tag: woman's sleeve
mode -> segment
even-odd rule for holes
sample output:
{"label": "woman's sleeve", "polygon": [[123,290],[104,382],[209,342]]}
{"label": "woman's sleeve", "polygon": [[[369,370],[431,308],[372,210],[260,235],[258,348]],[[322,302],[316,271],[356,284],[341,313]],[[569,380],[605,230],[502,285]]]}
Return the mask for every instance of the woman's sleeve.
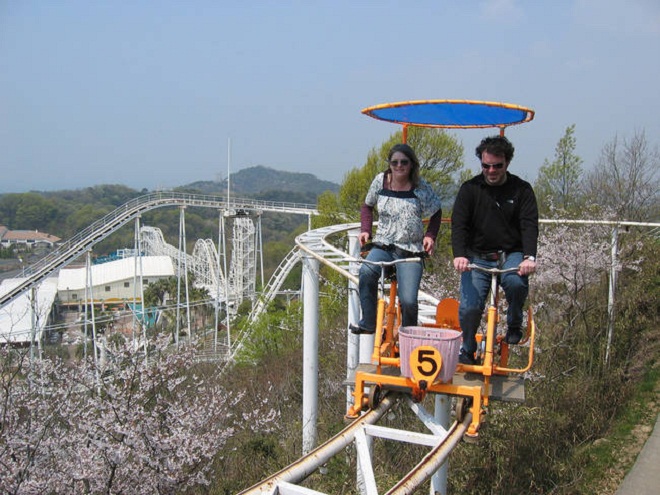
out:
{"label": "woman's sleeve", "polygon": [[439,211],[441,211],[441,202],[440,198],[430,185],[430,184],[423,180],[421,190],[421,196],[420,198],[422,206],[422,212],[424,217],[435,215]]}
{"label": "woman's sleeve", "polygon": [[374,179],[370,185],[364,203],[369,206],[373,208],[376,204],[378,199],[378,192],[384,188],[383,181],[384,183],[384,173],[379,173]]}
{"label": "woman's sleeve", "polygon": [[442,211],[443,210],[439,209],[430,217],[426,230],[425,237],[430,237],[434,240],[436,239],[438,234],[441,223]]}
{"label": "woman's sleeve", "polygon": [[370,236],[372,235],[373,219],[373,208],[365,203],[361,206],[361,232],[367,232]]}
{"label": "woman's sleeve", "polygon": [[366,232],[372,235],[373,221],[373,211],[378,199],[378,193],[383,187],[384,173],[379,173],[372,182],[366,196],[365,201],[361,207],[360,213],[361,223],[361,232]]}

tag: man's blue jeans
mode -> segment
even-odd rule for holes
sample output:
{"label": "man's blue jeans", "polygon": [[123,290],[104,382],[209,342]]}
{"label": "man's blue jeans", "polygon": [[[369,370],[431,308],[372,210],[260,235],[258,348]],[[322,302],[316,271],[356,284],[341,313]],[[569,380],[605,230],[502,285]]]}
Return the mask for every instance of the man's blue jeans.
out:
{"label": "man's blue jeans", "polygon": [[[416,326],[418,322],[418,292],[423,270],[423,262],[417,262],[403,263],[395,265],[397,282],[397,294],[401,306],[402,326]],[[371,330],[376,328],[378,288],[382,268],[362,262],[359,274],[359,295],[362,312],[362,318],[359,323],[360,327]],[[400,258],[395,252],[373,247],[365,259],[372,262],[393,261]]]}
{"label": "man's blue jeans", "polygon": [[[480,324],[491,284],[491,275],[474,269],[461,273],[459,320],[463,335],[463,342],[461,348],[467,353],[471,355],[476,352],[477,346],[475,335]],[[504,292],[508,304],[507,317],[507,327],[521,329],[523,321],[523,306],[526,300],[529,288],[527,276],[521,276],[514,272],[500,275],[500,284]],[[470,262],[482,266],[489,268],[499,267],[503,269],[517,267],[523,260],[523,254],[519,252],[508,253],[503,264],[499,265],[500,261],[489,261],[477,258],[470,258]]]}

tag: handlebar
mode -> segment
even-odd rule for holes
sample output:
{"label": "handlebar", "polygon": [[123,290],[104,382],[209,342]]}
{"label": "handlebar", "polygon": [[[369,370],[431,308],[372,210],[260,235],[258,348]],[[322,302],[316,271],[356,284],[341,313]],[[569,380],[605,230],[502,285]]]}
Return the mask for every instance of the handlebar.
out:
{"label": "handlebar", "polygon": [[368,264],[381,267],[390,267],[402,263],[414,262],[418,262],[422,261],[423,257],[413,257],[409,258],[403,258],[395,260],[389,261],[372,261],[362,258],[354,260],[355,262]]}
{"label": "handlebar", "polygon": [[500,274],[516,272],[519,270],[519,267],[515,267],[504,269],[494,267],[490,268],[485,267],[472,263],[467,265],[467,269],[475,269],[482,272],[486,273],[490,273],[492,275],[500,275]]}

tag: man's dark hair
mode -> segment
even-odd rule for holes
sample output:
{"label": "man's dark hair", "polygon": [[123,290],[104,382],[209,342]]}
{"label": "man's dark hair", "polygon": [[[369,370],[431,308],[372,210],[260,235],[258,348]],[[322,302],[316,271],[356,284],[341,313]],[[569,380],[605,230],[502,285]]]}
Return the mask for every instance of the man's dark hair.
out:
{"label": "man's dark hair", "polygon": [[515,148],[512,144],[506,137],[497,135],[484,138],[476,149],[476,155],[480,160],[484,151],[497,156],[504,156],[507,163],[511,161],[514,155]]}

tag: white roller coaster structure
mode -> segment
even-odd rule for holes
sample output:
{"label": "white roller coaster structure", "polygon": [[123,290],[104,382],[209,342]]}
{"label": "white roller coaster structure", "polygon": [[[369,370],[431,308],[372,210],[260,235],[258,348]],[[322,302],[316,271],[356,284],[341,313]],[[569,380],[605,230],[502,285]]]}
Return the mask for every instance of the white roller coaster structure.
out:
{"label": "white roller coaster structure", "polygon": [[[257,258],[261,250],[260,228],[256,227],[248,214],[259,215],[264,211],[312,216],[318,214],[312,205],[233,198],[229,204],[224,197],[170,192],[155,192],[132,200],[121,206],[64,242],[48,255],[36,263],[25,268],[25,279],[10,290],[0,296],[0,308],[14,298],[34,287],[61,268],[78,259],[100,242],[129,222],[140,218],[143,213],[157,208],[174,206],[179,208],[194,207],[212,208],[222,212],[224,218],[233,219],[232,236],[228,241],[232,250],[231,259],[235,261],[233,266],[229,266],[226,251],[218,253],[210,239],[199,240],[191,255],[183,256],[180,249],[167,245],[159,229],[148,227],[142,227],[142,241],[152,254],[168,254],[180,265],[189,267],[202,285],[218,290],[218,281],[227,288],[227,282],[231,289],[229,294],[238,294],[239,298],[254,297],[256,278]],[[221,273],[229,272],[228,281]],[[224,238],[224,231],[219,237]]]}

